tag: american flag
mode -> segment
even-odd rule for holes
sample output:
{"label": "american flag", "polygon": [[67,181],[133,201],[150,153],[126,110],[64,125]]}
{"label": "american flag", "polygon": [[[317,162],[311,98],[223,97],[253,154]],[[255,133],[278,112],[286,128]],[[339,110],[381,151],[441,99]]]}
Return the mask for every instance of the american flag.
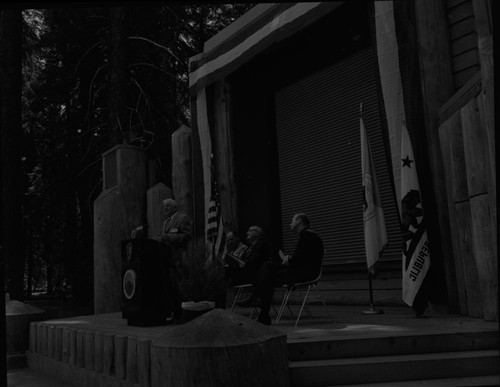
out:
{"label": "american flag", "polygon": [[213,154],[211,154],[211,190],[208,211],[207,238],[211,245],[212,259],[221,259],[225,253],[226,249],[225,240],[225,235],[222,216],[216,175]]}

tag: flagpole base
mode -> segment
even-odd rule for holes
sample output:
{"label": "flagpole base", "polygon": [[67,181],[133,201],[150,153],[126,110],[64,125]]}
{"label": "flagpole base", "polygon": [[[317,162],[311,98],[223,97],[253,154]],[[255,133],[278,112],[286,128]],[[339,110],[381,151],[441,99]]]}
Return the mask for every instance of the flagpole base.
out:
{"label": "flagpole base", "polygon": [[364,315],[371,315],[382,314],[384,313],[383,310],[377,310],[372,307],[368,310],[367,310],[360,312]]}

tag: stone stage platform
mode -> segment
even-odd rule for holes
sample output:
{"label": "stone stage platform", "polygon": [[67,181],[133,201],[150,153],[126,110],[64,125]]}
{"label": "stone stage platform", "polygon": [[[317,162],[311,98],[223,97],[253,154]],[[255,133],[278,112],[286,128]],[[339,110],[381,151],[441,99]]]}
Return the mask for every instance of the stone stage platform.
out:
{"label": "stone stage platform", "polygon": [[[468,385],[499,385],[498,366],[498,323],[468,317],[439,313],[431,311],[423,318],[415,318],[412,309],[404,307],[381,307],[383,314],[367,315],[361,313],[365,308],[357,306],[328,306],[328,315],[322,307],[313,305],[311,309],[313,318],[301,317],[298,327],[294,327],[295,319],[285,313],[280,323],[272,326],[287,336],[291,386],[373,385],[398,386],[413,385],[417,379],[421,385],[459,386]],[[108,314],[83,316],[32,323],[30,327],[30,345],[27,357],[30,368],[80,386],[151,386],[151,365],[150,352],[151,344],[175,326],[141,327],[128,326],[119,313]],[[237,312],[244,315],[250,315],[250,309],[241,308]]]}

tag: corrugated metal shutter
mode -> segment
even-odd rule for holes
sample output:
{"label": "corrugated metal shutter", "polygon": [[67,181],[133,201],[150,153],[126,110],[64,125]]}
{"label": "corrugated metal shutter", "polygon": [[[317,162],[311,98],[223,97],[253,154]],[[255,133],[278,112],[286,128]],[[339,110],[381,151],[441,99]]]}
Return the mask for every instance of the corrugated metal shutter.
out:
{"label": "corrugated metal shutter", "polygon": [[311,218],[312,228],[321,235],[326,248],[325,263],[365,262],[362,208],[361,160],[359,125],[359,105],[363,102],[365,123],[370,139],[385,216],[389,242],[389,246],[384,255],[383,260],[401,260],[401,245],[399,221],[388,168],[377,99],[376,79],[371,48],[358,53],[276,92],[275,96],[277,136],[279,164],[283,246],[286,252],[293,252],[297,237],[289,229],[290,220],[295,212],[307,212]]}
{"label": "corrugated metal shutter", "polygon": [[455,90],[459,89],[480,70],[480,63],[478,47],[478,37],[477,35],[472,0],[447,0],[446,4],[450,36],[450,42]]}

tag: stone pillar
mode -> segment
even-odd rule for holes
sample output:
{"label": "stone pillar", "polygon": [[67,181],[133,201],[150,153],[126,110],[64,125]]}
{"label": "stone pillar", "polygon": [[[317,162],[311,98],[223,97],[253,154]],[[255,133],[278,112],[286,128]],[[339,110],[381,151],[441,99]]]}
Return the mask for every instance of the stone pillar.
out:
{"label": "stone pillar", "polygon": [[103,154],[103,190],[94,203],[94,310],[96,314],[120,311],[122,287],[121,278],[121,241],[130,238],[132,230],[145,223],[145,195],[147,186],[146,169],[146,162],[144,152],[141,148],[128,145],[118,145]]}

